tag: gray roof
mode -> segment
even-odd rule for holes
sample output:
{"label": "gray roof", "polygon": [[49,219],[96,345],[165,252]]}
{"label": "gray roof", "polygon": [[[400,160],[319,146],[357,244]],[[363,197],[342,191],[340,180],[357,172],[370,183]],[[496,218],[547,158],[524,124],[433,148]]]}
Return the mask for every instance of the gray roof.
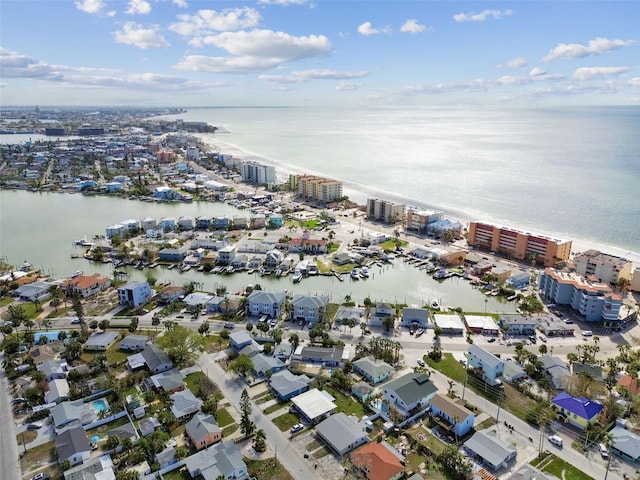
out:
{"label": "gray roof", "polygon": [[59,360],[45,360],[45,361],[37,365],[37,370],[42,372],[47,376],[54,374],[64,374],[64,367],[67,363]]}
{"label": "gray roof", "polygon": [[121,340],[120,345],[120,349],[124,346],[130,349],[143,349],[149,341],[150,337],[145,335],[129,335]]}
{"label": "gray roof", "polygon": [[300,352],[301,357],[314,358],[318,358],[322,361],[327,361],[331,360],[337,362],[341,362],[343,349],[334,347],[327,348],[323,347],[318,347],[304,346]]}
{"label": "gray roof", "polygon": [[544,370],[551,378],[554,388],[558,389],[562,389],[566,388],[571,373],[565,362],[559,358],[549,355],[541,355],[539,358],[543,365]]}
{"label": "gray roof", "polygon": [[482,458],[488,463],[494,466],[498,466],[504,462],[509,460],[517,452],[514,446],[498,437],[493,433],[486,431],[477,431],[471,438],[464,443],[465,447]]}
{"label": "gray roof", "polygon": [[284,292],[269,292],[261,290],[253,290],[251,294],[247,298],[247,303],[256,303],[254,302],[269,304],[280,304],[284,302],[286,295]]}
{"label": "gray roof", "polygon": [[107,432],[107,436],[116,436],[121,439],[134,437],[137,438],[138,436],[135,427],[129,422],[122,425],[111,429]]}
{"label": "gray roof", "polygon": [[172,365],[171,361],[167,354],[158,346],[154,344],[148,344],[141,353],[146,363],[148,368],[153,371],[159,366],[167,364]]}
{"label": "gray roof", "polygon": [[207,448],[195,454],[188,457],[185,461],[188,471],[193,477],[197,471],[203,476],[205,480],[215,480],[218,475],[222,475],[226,478],[236,470],[247,470],[241,453],[233,441],[223,441]]}
{"label": "gray roof", "polygon": [[354,319],[358,322],[360,322],[364,316],[365,312],[365,309],[361,307],[353,307],[339,306],[336,312],[335,317],[336,320],[340,320],[344,318]]}
{"label": "gray roof", "polygon": [[176,369],[172,369],[152,376],[151,379],[153,383],[156,388],[161,388],[166,391],[169,391],[183,387],[185,384],[182,374]]}
{"label": "gray roof", "polygon": [[96,332],[92,333],[85,343],[84,346],[85,348],[90,347],[101,347],[106,348],[116,340],[118,339],[119,335],[117,332],[108,332]]}
{"label": "gray roof", "polygon": [[91,447],[87,438],[86,433],[82,427],[75,427],[64,431],[55,438],[55,444],[58,457],[61,461],[69,458],[75,454],[81,452],[86,452],[91,450]]}
{"label": "gray roof", "polygon": [[616,425],[610,432],[613,438],[611,445],[613,448],[629,456],[634,460],[640,458],[640,437],[630,431]]}
{"label": "gray roof", "polygon": [[213,432],[220,432],[221,430],[217,423],[215,418],[211,415],[201,413],[197,413],[186,425],[186,431],[193,439],[199,439]]}
{"label": "gray roof", "polygon": [[353,362],[353,365],[368,375],[373,378],[377,378],[381,376],[390,375],[394,373],[394,368],[386,362],[369,357],[364,357],[360,359]]}
{"label": "gray roof", "polygon": [[232,344],[237,345],[242,345],[252,341],[252,336],[245,330],[239,330],[233,332],[229,335],[229,339]]}
{"label": "gray roof", "polygon": [[500,322],[504,324],[511,325],[537,325],[537,320],[533,318],[522,315],[500,315]]}
{"label": "gray roof", "polygon": [[367,434],[364,422],[358,422],[357,418],[347,416],[345,413],[341,412],[330,416],[317,425],[316,430],[334,449],[340,453],[344,453],[350,444],[354,444],[364,437],[367,437]]}
{"label": "gray roof", "polygon": [[267,371],[271,371],[278,368],[284,368],[284,363],[278,358],[260,353],[253,357],[254,371],[262,374]]}
{"label": "gray roof", "polygon": [[506,379],[515,379],[526,376],[526,371],[519,365],[513,361],[506,361],[503,374]]}
{"label": "gray roof", "polygon": [[91,423],[95,419],[96,415],[94,411],[88,403],[85,403],[81,400],[71,402],[63,402],[51,409],[51,418],[52,416],[54,426],[57,427],[67,424],[74,420],[78,420],[83,424]]}
{"label": "gray roof", "polygon": [[279,395],[283,397],[297,391],[305,386],[308,386],[311,381],[311,379],[305,375],[295,375],[288,370],[283,370],[273,374],[270,379],[270,385]]}
{"label": "gray roof", "polygon": [[394,391],[396,394],[406,405],[410,405],[427,396],[435,393],[437,389],[426,374],[413,372],[405,375],[389,382],[384,385],[385,390]]}
{"label": "gray roof", "polygon": [[504,362],[499,358],[489,352],[474,344],[471,344],[468,348],[468,352],[472,354],[481,360],[485,364],[491,367],[494,367]]}
{"label": "gray roof", "polygon": [[326,307],[329,301],[329,295],[319,295],[313,296],[296,294],[293,298],[291,303],[293,308],[299,307],[310,308],[314,308],[318,309]]}
{"label": "gray roof", "polygon": [[53,401],[54,402],[60,398],[64,397],[68,397],[70,393],[70,387],[66,379],[55,379],[48,382],[49,387],[49,391],[45,395],[47,402]]}
{"label": "gray roof", "polygon": [[172,401],[171,412],[178,418],[195,411],[199,410],[203,402],[192,393],[189,389],[186,389],[170,395],[170,400]]}
{"label": "gray roof", "polygon": [[[104,472],[109,471],[113,472],[113,464],[110,455],[106,454],[99,457],[92,458],[83,463],[72,468],[64,472],[64,480],[92,480],[98,477],[95,475]],[[115,479],[115,474],[111,477]]]}

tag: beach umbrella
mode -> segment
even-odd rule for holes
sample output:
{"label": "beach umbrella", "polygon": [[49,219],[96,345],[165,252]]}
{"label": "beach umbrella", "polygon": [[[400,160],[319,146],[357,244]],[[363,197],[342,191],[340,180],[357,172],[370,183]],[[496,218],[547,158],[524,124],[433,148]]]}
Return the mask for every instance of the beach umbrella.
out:
{"label": "beach umbrella", "polygon": [[99,439],[100,437],[96,435],[97,436],[92,436],[90,441],[93,443],[96,443]]}

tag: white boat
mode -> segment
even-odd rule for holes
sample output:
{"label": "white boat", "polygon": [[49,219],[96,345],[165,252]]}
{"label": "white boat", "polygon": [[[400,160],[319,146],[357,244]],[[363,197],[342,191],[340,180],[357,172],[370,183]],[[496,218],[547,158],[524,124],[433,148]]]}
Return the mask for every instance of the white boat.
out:
{"label": "white boat", "polygon": [[359,280],[360,277],[358,268],[353,268],[350,274],[351,278],[355,280]]}
{"label": "white boat", "polygon": [[71,276],[71,278],[74,278],[79,276],[83,274],[83,271],[79,270],[77,271],[75,271]]}
{"label": "white boat", "polygon": [[294,283],[300,282],[302,280],[303,276],[302,272],[300,270],[296,270],[293,275],[292,279]]}
{"label": "white boat", "polygon": [[32,267],[32,264],[31,264],[25,260],[19,267],[20,271],[27,272],[31,271]]}
{"label": "white boat", "polygon": [[362,267],[360,271],[360,276],[363,278],[368,278],[369,276],[369,272],[367,267]]}
{"label": "white boat", "polygon": [[225,270],[227,274],[233,273],[235,269],[234,268],[232,265],[228,265],[230,266],[227,266]]}
{"label": "white boat", "polygon": [[433,300],[431,303],[431,307],[434,309],[439,310],[440,308],[439,302],[437,300]]}
{"label": "white boat", "polygon": [[308,269],[308,274],[311,276],[318,275],[319,272],[318,267],[315,263],[310,263]]}

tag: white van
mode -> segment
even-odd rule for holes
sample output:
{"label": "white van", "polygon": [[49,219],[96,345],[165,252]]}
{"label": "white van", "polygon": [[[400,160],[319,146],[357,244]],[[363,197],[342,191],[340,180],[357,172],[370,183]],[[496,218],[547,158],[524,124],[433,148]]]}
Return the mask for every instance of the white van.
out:
{"label": "white van", "polygon": [[598,447],[601,455],[603,459],[608,459],[609,453],[607,447],[602,443],[600,443]]}
{"label": "white van", "polygon": [[585,330],[587,331],[583,331],[582,334],[583,337],[589,337],[593,336],[593,332],[589,330]]}
{"label": "white van", "polygon": [[549,442],[559,447],[561,447],[563,446],[563,442],[562,438],[557,435],[552,435],[548,437]]}

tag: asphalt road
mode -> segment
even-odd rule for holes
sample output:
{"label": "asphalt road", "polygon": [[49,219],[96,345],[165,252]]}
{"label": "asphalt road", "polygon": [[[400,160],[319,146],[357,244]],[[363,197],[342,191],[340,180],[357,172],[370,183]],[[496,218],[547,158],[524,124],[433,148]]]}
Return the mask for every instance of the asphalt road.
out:
{"label": "asphalt road", "polygon": [[[0,369],[0,446],[0,477],[4,480],[19,480],[21,476],[17,446],[15,425],[11,405],[11,399],[9,393],[8,381],[4,369]],[[4,355],[0,355],[0,362],[4,361]]]}
{"label": "asphalt road", "polygon": [[[252,401],[253,412],[252,417],[257,429],[263,429],[266,434],[266,438],[269,448],[276,453],[277,458],[294,478],[307,480],[322,479],[313,468],[309,460],[305,460],[300,452],[290,445],[288,432],[283,432],[270,421]],[[234,374],[225,372],[209,355],[205,354],[199,358],[198,363],[207,376],[218,386],[226,399],[237,408],[240,402],[242,390],[248,387]]]}

